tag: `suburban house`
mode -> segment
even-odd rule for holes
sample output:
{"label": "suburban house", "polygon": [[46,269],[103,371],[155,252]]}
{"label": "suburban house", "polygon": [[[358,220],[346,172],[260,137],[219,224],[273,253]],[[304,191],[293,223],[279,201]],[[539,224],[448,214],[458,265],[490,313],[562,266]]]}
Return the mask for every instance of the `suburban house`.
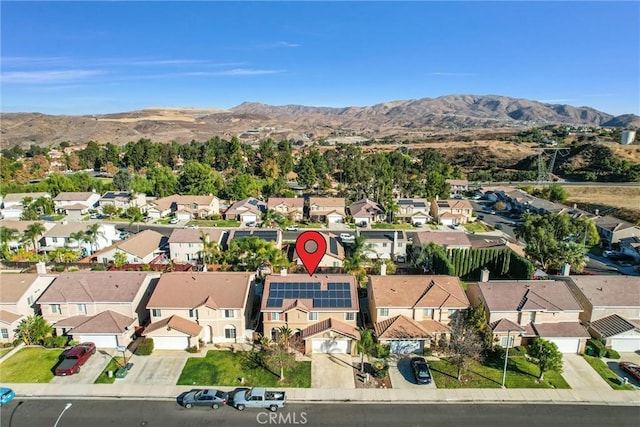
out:
{"label": "suburban house", "polygon": [[604,216],[600,217],[594,218],[594,222],[601,238],[601,245],[609,247],[613,244],[619,243],[621,239],[636,236],[640,237],[640,227],[633,224],[611,216]]}
{"label": "suburban house", "polygon": [[100,194],[93,192],[60,192],[53,200],[56,211],[68,215],[68,219],[73,220],[80,220],[84,214],[88,213],[89,209],[95,208],[100,200]]}
{"label": "suburban house", "polygon": [[430,221],[431,217],[429,213],[429,202],[425,199],[412,199],[402,198],[397,200],[398,210],[393,216],[394,220],[410,223],[418,226],[422,226]]}
{"label": "suburban house", "polygon": [[[344,247],[339,239],[336,235],[329,233],[321,233],[325,239],[326,243],[326,251],[318,265],[319,268],[338,267],[343,267],[344,263],[345,255]],[[302,267],[303,263],[295,249],[295,245],[290,245],[291,256],[290,260],[298,265]]]}
{"label": "suburban house", "polygon": [[488,249],[499,250],[507,248],[513,252],[525,258],[526,255],[525,251],[521,247],[514,243],[512,243],[503,237],[480,233],[476,234],[468,234],[464,233],[468,239],[473,249]]}
{"label": "suburban house", "polygon": [[120,209],[124,211],[131,207],[137,207],[141,208],[146,205],[146,197],[144,193],[134,193],[123,191],[108,191],[99,199],[98,203],[101,208],[107,205],[111,205],[118,209]]}
{"label": "suburban house", "polygon": [[53,325],[59,335],[68,335],[78,342],[94,342],[97,347],[112,348],[119,346],[126,346],[132,341],[136,327],[145,325],[149,320],[149,314],[146,305],[152,290],[161,273],[138,272],[86,271],[60,274],[38,300],[43,317]]}
{"label": "suburban house", "polygon": [[23,273],[16,274],[12,273],[0,273],[0,343],[4,344],[11,343],[16,339],[15,332],[19,324],[25,317],[36,314],[38,310],[36,302],[41,295],[55,278],[53,275],[42,275],[30,273],[27,274]]}
{"label": "suburban house", "polygon": [[163,274],[153,292],[147,306],[151,313],[151,324],[145,328],[144,336],[154,338],[154,349],[181,350],[200,346],[200,340],[205,343],[243,343],[248,339],[252,339],[257,320],[251,318],[255,288],[254,279],[256,274],[244,272],[172,272]]}
{"label": "suburban house", "polygon": [[157,219],[168,216],[172,213],[180,220],[189,220],[203,218],[219,214],[220,210],[220,200],[216,197],[212,195],[174,195],[157,199],[148,203],[143,209],[150,218]]}
{"label": "suburban house", "polygon": [[304,343],[304,353],[333,353],[356,354],[356,342],[359,338],[357,319],[359,307],[356,278],[351,275],[330,275],[320,274],[311,276],[307,274],[275,275],[266,276],[262,298],[261,311],[263,318],[264,335],[274,340],[278,339],[280,328],[284,326],[293,331],[292,343],[296,345]]}
{"label": "suburban house", "polygon": [[529,343],[538,338],[542,338],[555,343],[562,353],[582,353],[590,336],[585,328],[580,324],[579,317],[583,310],[565,282],[558,280],[488,280],[488,271],[484,270],[481,282],[468,284],[467,293],[472,306],[477,307],[482,304],[486,312],[487,322],[493,333],[494,340],[504,347],[508,345],[510,347]]}
{"label": "suburban house", "polygon": [[454,199],[440,200],[436,197],[431,203],[431,216],[435,218],[440,223],[444,225],[450,225],[465,224],[471,221],[473,210],[471,203],[467,200],[463,199]]}
{"label": "suburban house", "polygon": [[189,263],[202,262],[203,258],[205,243],[215,243],[221,250],[222,240],[225,234],[224,230],[212,228],[191,229],[189,228],[175,228],[168,239],[170,259],[175,262],[182,263]]}
{"label": "suburban house", "polygon": [[365,226],[378,222],[384,222],[386,219],[386,212],[384,208],[380,203],[372,201],[366,198],[352,203],[349,207],[349,211],[356,225]]}
{"label": "suburban house", "polygon": [[571,290],[584,309],[579,317],[582,324],[586,327],[593,337],[603,340],[607,346],[621,352],[634,352],[640,350],[640,277],[634,276],[604,275],[594,275],[592,276],[570,276],[565,279]]}
{"label": "suburban house", "polygon": [[469,181],[467,180],[453,179],[447,179],[446,181],[450,186],[450,193],[453,194],[458,194],[463,193],[469,190]]}
{"label": "suburban house", "polygon": [[636,263],[640,263],[640,236],[633,236],[631,237],[621,238],[619,241],[620,252],[626,255],[633,257]]}
{"label": "suburban house", "polygon": [[304,198],[288,198],[270,197],[267,202],[267,208],[275,211],[292,221],[299,222],[303,219],[304,211]]}
{"label": "suburban house", "polygon": [[[99,225],[98,231],[94,237],[89,234],[89,224],[80,222],[71,223],[64,221],[61,223],[55,223],[52,228],[45,232],[42,239],[44,242],[40,249],[43,251],[53,251],[57,248],[61,248],[78,249],[85,256],[93,252],[101,250],[111,245],[119,239],[115,224],[102,222]],[[71,236],[79,233],[83,233],[83,239],[79,240],[72,238]]]}
{"label": "suburban house", "polygon": [[379,342],[389,344],[393,353],[422,353],[424,349],[438,343],[441,338],[447,339],[450,332],[448,325],[453,317],[461,310],[469,309],[469,302],[458,277],[442,275],[411,275],[373,276],[369,277],[368,293],[370,318],[374,326],[375,336]]}
{"label": "suburban house", "polygon": [[255,237],[268,242],[273,242],[275,247],[279,249],[282,247],[282,230],[273,228],[275,229],[262,228],[258,229],[252,228],[247,228],[243,229],[233,229],[228,232],[226,241],[223,245],[227,250],[233,240],[251,237]]}
{"label": "suburban house", "polygon": [[310,220],[315,222],[338,223],[343,223],[346,215],[345,210],[345,198],[316,197],[309,197],[309,208],[308,215]]}
{"label": "suburban house", "polygon": [[[36,222],[42,224],[45,228],[45,230],[49,230],[56,225],[54,222],[42,221],[10,220],[0,220],[0,228],[4,227],[10,230],[16,230],[16,238],[12,240],[7,241],[7,247],[11,250],[15,250],[22,246],[23,244],[21,240],[25,232],[30,225]],[[42,241],[42,237],[40,240]]]}
{"label": "suburban house", "polygon": [[5,196],[0,203],[0,218],[8,220],[18,220],[21,218],[25,205],[25,201],[29,200],[34,201],[42,197],[51,199],[51,194],[44,192],[38,192],[34,193],[10,193]]}
{"label": "suburban house", "polygon": [[413,246],[426,245],[430,243],[433,243],[442,247],[446,250],[461,249],[470,249],[472,245],[467,234],[463,232],[433,231],[427,231],[415,233],[413,240]]}
{"label": "suburban house", "polygon": [[254,222],[258,222],[261,218],[263,212],[267,210],[267,204],[255,198],[248,198],[234,203],[225,211],[224,216],[226,220],[236,220],[243,224]]}
{"label": "suburban house", "polygon": [[154,263],[164,258],[165,252],[165,248],[168,238],[157,232],[152,230],[144,230],[128,239],[115,244],[91,255],[91,260],[104,263],[114,263],[116,252],[123,252],[126,256],[126,263],[137,264],[147,264]]}
{"label": "suburban house", "polygon": [[364,230],[359,233],[365,240],[364,254],[371,259],[384,259],[401,260],[406,259],[407,252],[406,252],[408,240],[404,231],[400,230]]}

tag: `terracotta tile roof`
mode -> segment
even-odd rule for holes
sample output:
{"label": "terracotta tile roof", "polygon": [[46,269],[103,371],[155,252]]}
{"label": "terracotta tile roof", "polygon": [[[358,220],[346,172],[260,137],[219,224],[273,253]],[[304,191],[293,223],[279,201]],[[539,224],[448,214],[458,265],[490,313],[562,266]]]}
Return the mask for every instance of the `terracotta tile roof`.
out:
{"label": "terracotta tile roof", "polygon": [[[335,234],[320,232],[320,233],[324,238],[326,242],[326,255],[330,256],[339,260],[344,260],[345,254],[344,246]],[[295,262],[300,259],[300,258],[294,245],[292,257],[292,261]]]}
{"label": "terracotta tile roof", "polygon": [[3,199],[4,203],[8,203],[11,204],[21,202],[28,197],[32,198],[34,201],[39,198],[44,197],[50,198],[50,194],[45,192],[38,192],[34,193],[10,193],[5,195]]}
{"label": "terracotta tile roof", "polygon": [[52,200],[57,201],[87,201],[96,193],[88,192],[61,192]]}
{"label": "terracotta tile roof", "polygon": [[88,208],[89,208],[89,206],[81,203],[73,203],[75,204],[67,205],[63,206],[62,209],[67,210],[84,210]]}
{"label": "terracotta tile roof", "polygon": [[590,338],[590,335],[584,327],[579,322],[559,322],[557,323],[534,323],[533,326],[538,336],[542,338],[553,337],[569,337]]}
{"label": "terracotta tile roof", "polygon": [[427,244],[431,242],[444,247],[451,246],[460,246],[471,247],[471,243],[469,238],[465,232],[446,232],[426,231],[424,232],[416,232],[414,238],[413,245],[420,245]]}
{"label": "terracotta tile roof", "polygon": [[37,301],[41,304],[62,303],[120,302],[133,302],[141,287],[146,284],[151,277],[158,277],[158,273],[134,272],[85,271],[60,274]]}
{"label": "terracotta tile roof", "polygon": [[225,212],[225,216],[233,216],[240,215],[247,212],[255,214],[259,216],[266,208],[266,204],[262,201],[255,198],[249,198],[233,203]]}
{"label": "terracotta tile roof", "polygon": [[430,334],[417,322],[403,315],[398,315],[374,324],[374,330],[378,339],[395,339],[418,338],[431,338]]}
{"label": "terracotta tile roof", "polygon": [[603,318],[593,321],[590,326],[599,333],[602,337],[607,338],[629,331],[638,330],[638,327],[616,314],[612,314]]}
{"label": "terracotta tile roof", "polygon": [[314,311],[327,311],[336,312],[355,311],[359,310],[359,304],[357,288],[357,284],[354,276],[345,274],[318,274],[311,276],[307,274],[290,274],[283,276],[276,274],[270,274],[265,279],[261,310],[270,312],[283,310],[285,306],[285,301],[283,298],[281,306],[273,306],[267,307],[267,302],[269,298],[271,285],[273,283],[298,283],[300,289],[304,290],[311,289],[311,283],[320,283],[320,290],[328,290],[328,283],[348,283],[351,297],[350,306],[346,307],[320,307],[312,303],[317,299],[308,299],[304,300],[305,305],[309,303],[308,307],[312,307]]}
{"label": "terracotta tile roof", "polygon": [[471,204],[468,200],[462,199],[448,199],[444,200],[439,200],[437,203],[439,209],[442,208],[441,203],[446,204],[447,208],[452,209],[473,209],[472,205]]}
{"label": "terracotta tile roof", "polygon": [[486,306],[491,312],[510,311],[551,311],[555,312],[562,311],[582,311],[582,308],[565,283],[561,281],[551,280],[538,280],[506,281],[496,280],[498,281],[480,282],[476,283],[485,301]]}
{"label": "terracotta tile roof", "polygon": [[365,198],[361,200],[355,202],[349,205],[349,210],[350,214],[354,217],[365,216],[369,217],[372,215],[381,215],[385,213],[383,206],[379,203]]}
{"label": "terracotta tile roof", "polygon": [[133,328],[136,319],[132,318],[110,310],[107,310],[93,316],[89,316],[87,320],[72,329],[71,334],[120,334],[127,330],[126,328],[131,328],[133,334]]}
{"label": "terracotta tile roof", "polygon": [[573,290],[577,290],[584,295],[589,302],[595,307],[640,307],[640,277],[636,276],[608,275],[595,275],[593,276],[571,276],[565,280],[575,283]]}
{"label": "terracotta tile roof", "polygon": [[21,297],[25,294],[31,285],[35,282],[38,277],[38,274],[32,273],[0,273],[0,303],[15,303],[19,301]]}
{"label": "terracotta tile roof", "polygon": [[1,323],[10,324],[24,316],[4,310],[0,310],[0,321]]}
{"label": "terracotta tile roof", "polygon": [[51,222],[41,221],[36,221],[14,220],[0,220],[0,227],[5,227],[9,229],[14,229],[18,231],[18,233],[23,234],[30,225],[37,222],[45,226],[45,229],[50,229],[55,224]]}
{"label": "terracotta tile roof", "polygon": [[92,316],[82,315],[72,316],[67,318],[56,321],[54,325],[55,328],[73,328],[78,326],[87,321]]}
{"label": "terracotta tile roof", "polygon": [[294,208],[303,209],[304,205],[304,198],[288,198],[270,197],[267,202],[267,207],[273,209],[277,206],[281,205],[285,205]]}
{"label": "terracotta tile roof", "polygon": [[203,195],[174,195],[176,194],[166,197],[157,199],[149,203],[149,205],[155,206],[157,210],[164,211],[171,209],[173,205],[190,205],[195,203],[200,206],[209,206],[216,198],[215,196]]}
{"label": "terracotta tile roof", "polygon": [[115,244],[119,249],[133,255],[143,258],[158,250],[166,240],[166,237],[156,231],[150,230],[145,230],[119,243]]}
{"label": "terracotta tile roof", "polygon": [[432,319],[425,319],[421,321],[416,322],[421,325],[429,334],[444,333],[449,333],[451,328],[439,322]]}
{"label": "terracotta tile roof", "polygon": [[302,331],[302,338],[306,340],[327,331],[333,331],[344,336],[354,339],[359,339],[360,335],[358,331],[355,327],[333,318],[330,318],[311,325]]}
{"label": "terracotta tile roof", "polygon": [[420,308],[437,308],[441,307],[454,308],[465,308],[469,307],[469,302],[458,277],[442,275],[394,275],[392,276],[369,276],[370,290],[369,295],[374,297],[376,306],[388,308],[396,307],[403,308],[415,307]]}
{"label": "terracotta tile roof", "polygon": [[220,242],[225,231],[221,229],[211,228],[189,229],[191,228],[175,228],[172,232],[167,243],[202,243],[201,236],[203,232],[208,237],[210,242]]}
{"label": "terracotta tile roof", "polygon": [[303,311],[307,313],[313,311],[308,307],[312,307],[313,299],[284,299],[282,313],[296,309]]}
{"label": "terracotta tile roof", "polygon": [[245,305],[249,286],[256,274],[245,272],[170,272],[162,275],[148,303],[146,308],[184,308],[193,309],[198,307],[207,306],[212,308],[243,309]]}
{"label": "terracotta tile roof", "polygon": [[309,197],[309,206],[315,205],[326,208],[332,209],[337,208],[343,211],[345,206],[345,198],[320,197]]}
{"label": "terracotta tile roof", "polygon": [[[171,317],[154,322],[149,325],[145,328],[144,335],[150,335],[158,331],[173,329],[193,337],[199,335],[202,330],[202,326],[199,325],[191,320],[185,319],[177,315],[172,315]],[[157,333],[154,335],[162,335],[161,333]]]}
{"label": "terracotta tile roof", "polygon": [[493,331],[495,333],[505,332],[512,331],[524,331],[526,328],[522,327],[514,322],[505,318],[503,318],[489,324],[489,326]]}

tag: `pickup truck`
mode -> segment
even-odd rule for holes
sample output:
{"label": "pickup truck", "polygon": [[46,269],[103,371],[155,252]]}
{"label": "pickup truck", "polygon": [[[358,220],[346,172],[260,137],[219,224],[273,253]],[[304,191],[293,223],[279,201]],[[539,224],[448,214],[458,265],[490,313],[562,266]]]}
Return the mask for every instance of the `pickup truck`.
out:
{"label": "pickup truck", "polygon": [[68,350],[64,355],[64,359],[59,363],[54,372],[56,376],[65,376],[80,372],[80,368],[89,358],[92,355],[96,353],[96,347],[94,343],[89,342],[85,343],[82,343]]}
{"label": "pickup truck", "polygon": [[264,388],[260,388],[256,387],[251,389],[239,389],[234,394],[232,404],[235,408],[241,411],[248,407],[253,408],[269,409],[270,411],[275,412],[280,408],[284,408],[286,401],[285,391],[269,391]]}

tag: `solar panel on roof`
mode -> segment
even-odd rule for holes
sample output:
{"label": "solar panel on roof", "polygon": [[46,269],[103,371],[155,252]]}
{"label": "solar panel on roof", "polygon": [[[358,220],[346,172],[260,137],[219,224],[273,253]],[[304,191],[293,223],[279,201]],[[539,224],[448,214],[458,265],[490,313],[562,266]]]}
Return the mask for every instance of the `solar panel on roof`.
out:
{"label": "solar panel on roof", "polygon": [[330,247],[330,253],[334,254],[338,254],[338,247],[337,240],[333,237],[329,239]]}
{"label": "solar panel on roof", "polygon": [[426,207],[426,204],[423,202],[415,202],[414,205],[416,207]]}

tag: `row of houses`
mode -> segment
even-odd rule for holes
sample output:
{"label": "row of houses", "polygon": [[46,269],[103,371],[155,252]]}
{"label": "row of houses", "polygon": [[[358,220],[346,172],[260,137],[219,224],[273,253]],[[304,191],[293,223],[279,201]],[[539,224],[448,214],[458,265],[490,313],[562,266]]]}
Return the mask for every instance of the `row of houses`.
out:
{"label": "row of houses", "polygon": [[501,346],[527,344],[540,337],[552,341],[565,353],[583,352],[588,337],[600,338],[617,351],[635,351],[640,349],[640,278],[625,276],[570,276],[544,280],[490,280],[485,273],[479,282],[468,283],[466,289],[456,276],[420,275],[369,276],[367,299],[360,301],[355,276],[342,274],[270,274],[259,284],[254,273],[200,272],[107,272],[92,271],[60,274],[0,274],[0,342],[13,342],[16,326],[26,316],[38,312],[51,323],[59,335],[66,335],[77,341],[91,341],[104,348],[126,346],[139,336],[153,337],[156,349],[180,350],[212,343],[243,343],[254,338],[258,332],[275,340],[282,326],[288,327],[305,353],[354,353],[359,336],[358,327],[364,325],[374,329],[377,340],[390,344],[393,353],[418,353],[449,337],[449,324],[459,311],[472,307],[484,307],[487,323],[497,344]]}

